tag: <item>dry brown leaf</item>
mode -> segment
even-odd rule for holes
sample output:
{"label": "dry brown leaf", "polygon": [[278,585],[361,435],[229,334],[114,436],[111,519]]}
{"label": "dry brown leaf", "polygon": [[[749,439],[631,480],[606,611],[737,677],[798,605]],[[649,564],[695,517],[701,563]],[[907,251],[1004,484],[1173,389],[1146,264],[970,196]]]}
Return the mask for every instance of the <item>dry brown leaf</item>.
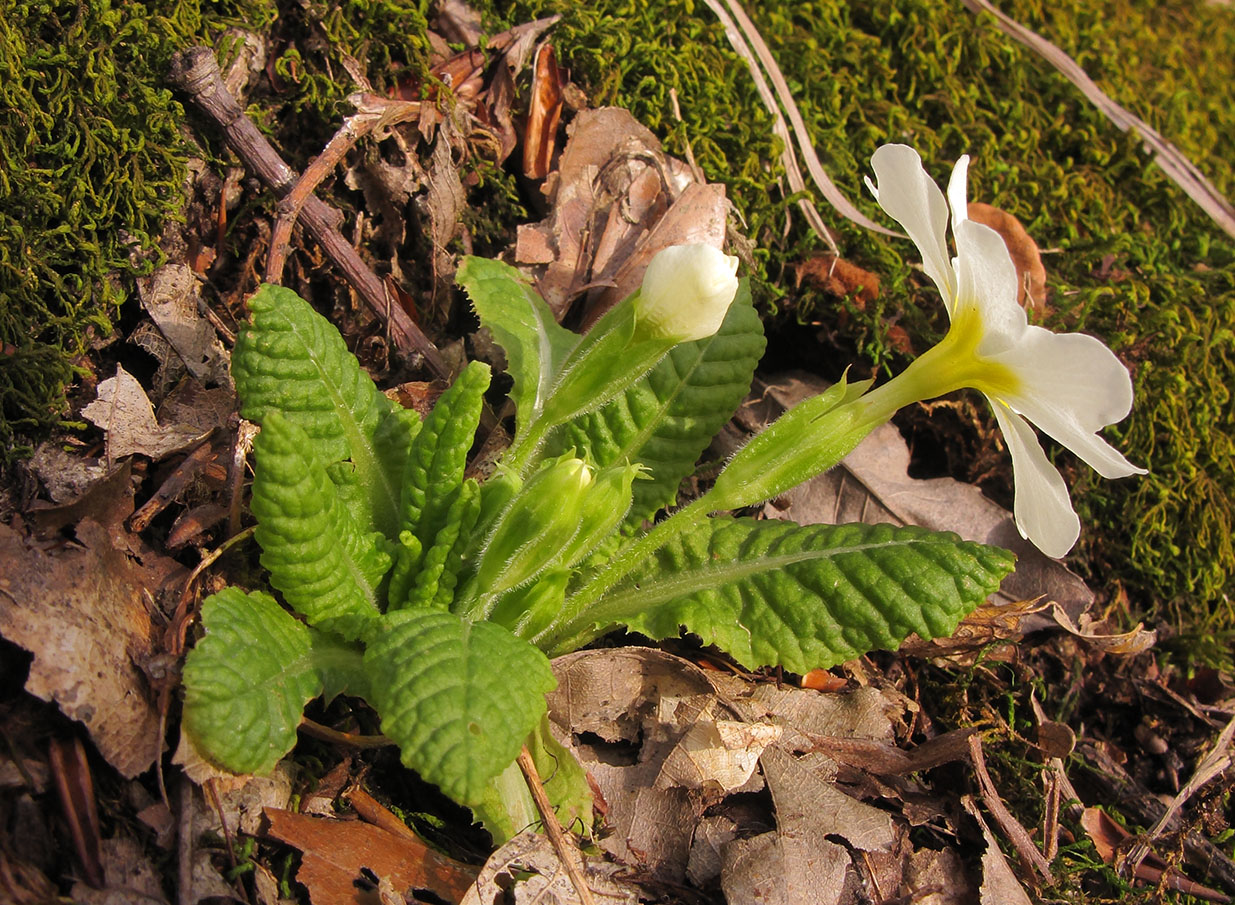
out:
{"label": "dry brown leaf", "polygon": [[216,329],[200,314],[205,305],[200,293],[200,283],[190,267],[182,264],[167,264],[146,277],[139,278],[137,284],[142,304],[161,333],[179,356],[188,372],[196,379],[206,384],[230,386],[229,357],[218,337]]}
{"label": "dry brown leaf", "polygon": [[1031,901],[1002,852],[997,841],[971,796],[964,796],[961,801],[967,812],[976,819],[980,826],[986,843],[986,848],[982,856],[983,880],[980,889],[981,905],[1031,905]]}
{"label": "dry brown leaf", "polygon": [[852,886],[847,889],[846,878],[851,866],[850,855],[844,847],[814,834],[803,837],[771,831],[752,838],[738,840],[725,848],[721,882],[727,901],[734,903],[760,903],[764,905],[799,905],[808,901],[814,905],[839,905],[856,901]]}
{"label": "dry brown leaf", "polygon": [[864,310],[867,305],[878,297],[880,290],[880,281],[877,275],[835,255],[826,253],[812,256],[796,265],[795,269],[797,285],[805,284],[840,297],[853,297],[859,309]]}
{"label": "dry brown leaf", "polygon": [[307,816],[267,807],[265,814],[270,823],[269,835],[301,850],[303,855],[296,879],[308,888],[313,905],[331,905],[355,901],[357,890],[354,882],[362,877],[361,868],[368,868],[377,876],[390,878],[397,890],[405,893],[413,889],[425,889],[448,901],[460,901],[476,879],[477,869],[437,853],[423,844],[365,823]]}
{"label": "dry brown leaf", "polygon": [[[543,835],[533,830],[528,830],[511,839],[490,856],[482,868],[474,886],[468,890],[460,905],[503,905],[512,901],[517,905],[578,905],[580,898],[549,840]],[[638,890],[614,876],[625,869],[596,858],[584,858],[583,875],[597,905],[638,905]]]}
{"label": "dry brown leaf", "polygon": [[530,105],[524,139],[523,164],[525,177],[536,180],[545,178],[549,172],[563,106],[563,73],[557,65],[552,45],[545,43],[538,47],[535,58]]}
{"label": "dry brown leaf", "polygon": [[1024,307],[1040,315],[1047,313],[1046,294],[1046,274],[1038,247],[1015,215],[994,206],[980,202],[969,202],[968,215],[971,220],[985,225],[998,232],[1003,239],[1016,268],[1018,287],[1017,302]]}
{"label": "dry brown leaf", "polygon": [[705,242],[719,248],[723,241],[727,208],[722,186],[698,186],[685,163],[664,155],[658,140],[627,111],[615,107],[581,111],[568,128],[568,140],[556,171],[548,175],[542,190],[553,207],[549,216],[540,223],[519,227],[515,250],[516,262],[525,266],[559,320],[577,296],[590,289],[586,319],[593,319],[636,288],[653,253],[668,245]]}
{"label": "dry brown leaf", "polygon": [[1083,613],[1079,618],[1080,624],[1078,628],[1067,612],[1055,604],[1051,609],[1051,616],[1060,627],[1089,646],[1110,654],[1123,655],[1134,655],[1146,651],[1156,643],[1156,630],[1146,630],[1141,622],[1127,633],[1103,634],[1095,631],[1092,619]]}
{"label": "dry brown leaf", "polygon": [[97,399],[83,408],[81,415],[105,431],[107,459],[111,462],[128,455],[140,454],[157,461],[171,454],[182,450],[202,440],[210,432],[192,424],[171,423],[165,426],[159,423],[149,398],[138,380],[118,365],[116,376],[103,381],[97,388]]}
{"label": "dry brown leaf", "polygon": [[72,890],[72,901],[81,905],[131,905],[135,902],[141,902],[145,905],[157,905],[168,902],[163,891],[160,873],[146,855],[144,846],[135,840],[120,835],[103,841],[102,860],[106,886],[97,890],[83,883],[75,883]]}
{"label": "dry brown leaf", "polygon": [[704,720],[693,723],[677,745],[666,758],[656,784],[662,788],[679,787],[729,793],[740,789],[750,781],[760,756],[768,745],[780,738],[783,732],[781,727],[766,723],[748,723],[730,720]]}
{"label": "dry brown leaf", "polygon": [[[799,486],[764,507],[766,517],[792,520],[801,524],[884,523],[911,525],[956,532],[963,538],[1009,549],[1018,556],[1016,571],[1005,579],[993,602],[1017,603],[1043,597],[1057,603],[1076,617],[1093,603],[1093,593],[1082,580],[1056,561],[1045,556],[1019,534],[1011,514],[985,497],[977,487],[947,478],[917,479],[908,476],[910,453],[896,426],[890,423],[873,431],[839,466]],[[794,403],[823,390],[825,382],[805,372],[795,372],[772,381],[754,402],[767,402],[759,409],[748,405],[741,414],[747,429],[756,430]],[[1050,624],[1045,617],[1031,615],[1021,624],[1021,631]]]}
{"label": "dry brown leaf", "polygon": [[140,539],[118,528],[109,529],[87,518],[76,525],[77,546],[48,551],[4,525],[0,530],[0,634],[35,654],[25,689],[38,698],[55,702],[66,715],[85,724],[101,754],[124,776],[131,778],[147,770],[159,752],[158,716],[153,693],[141,667],[156,651],[157,632],[151,620],[149,595],[156,593],[179,565],[147,548]]}
{"label": "dry brown leaf", "polygon": [[39,478],[52,502],[59,504],[79,498],[108,473],[106,464],[97,459],[67,452],[59,442],[47,441],[37,447],[28,463]]}
{"label": "dry brown leaf", "polygon": [[913,852],[907,861],[904,882],[910,901],[917,905],[970,905],[975,896],[967,877],[964,865],[956,852],[950,849],[936,850],[924,848]]}

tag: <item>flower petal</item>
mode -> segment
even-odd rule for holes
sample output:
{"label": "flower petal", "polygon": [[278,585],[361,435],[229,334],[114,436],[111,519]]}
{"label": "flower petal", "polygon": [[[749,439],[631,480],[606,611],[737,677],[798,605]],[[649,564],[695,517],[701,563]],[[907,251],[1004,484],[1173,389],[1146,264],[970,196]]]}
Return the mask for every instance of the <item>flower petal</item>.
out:
{"label": "flower petal", "polygon": [[1017,302],[1017,279],[1015,267],[1002,236],[987,226],[965,219],[954,223],[953,229],[957,250],[958,306],[973,306],[980,314],[985,330],[977,351],[983,358],[996,355],[1018,344],[1028,324],[1025,310]]}
{"label": "flower petal", "polygon": [[1135,466],[1096,433],[1104,427],[1122,420],[1131,411],[1132,385],[1127,369],[1099,339],[1083,334],[1054,334],[1040,327],[1029,326],[1018,345],[993,359],[1014,371],[1021,378],[1022,392],[1004,395],[1003,401],[1046,433],[1065,446],[1105,477],[1114,478],[1147,472]]}
{"label": "flower petal", "polygon": [[907,145],[887,144],[877,149],[870,160],[878,181],[877,185],[866,176],[866,184],[882,208],[903,227],[922,253],[924,269],[940,290],[951,314],[955,297],[955,277],[947,248],[946,233],[948,218],[948,205],[941,190],[925,171],[919,154]]}
{"label": "flower petal", "polygon": [[953,230],[959,224],[968,219],[967,208],[967,171],[969,160],[969,155],[963,155],[956,163],[950,178],[947,190],[947,196],[951,211]]}
{"label": "flower petal", "polygon": [[1071,504],[1067,488],[1059,473],[1046,457],[1032,429],[1025,420],[994,399],[990,401],[1012,457],[1015,483],[1014,514],[1018,530],[1046,555],[1056,558],[1066,555],[1079,537],[1080,521]]}

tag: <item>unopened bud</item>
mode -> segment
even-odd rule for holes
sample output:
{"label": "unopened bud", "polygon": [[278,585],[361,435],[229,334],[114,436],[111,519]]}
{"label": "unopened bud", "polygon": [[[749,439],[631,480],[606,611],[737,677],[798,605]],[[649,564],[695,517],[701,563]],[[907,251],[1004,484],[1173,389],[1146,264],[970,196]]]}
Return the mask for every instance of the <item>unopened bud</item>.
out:
{"label": "unopened bud", "polygon": [[634,303],[639,327],[648,333],[674,338],[682,342],[702,339],[715,334],[723,322],[738,289],[736,273],[738,261],[708,244],[669,246],[654,256],[645,273],[640,293]]}

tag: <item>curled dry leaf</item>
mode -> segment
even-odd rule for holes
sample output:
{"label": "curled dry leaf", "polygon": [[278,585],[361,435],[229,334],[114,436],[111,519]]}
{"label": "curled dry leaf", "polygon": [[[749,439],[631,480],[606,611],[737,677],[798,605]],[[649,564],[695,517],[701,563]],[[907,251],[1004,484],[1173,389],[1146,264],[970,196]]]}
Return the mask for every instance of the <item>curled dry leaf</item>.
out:
{"label": "curled dry leaf", "polygon": [[979,823],[987,846],[982,857],[983,882],[980,889],[981,905],[1031,905],[1031,901],[1002,852],[996,839],[991,831],[972,797],[966,795],[962,800],[965,809]]}
{"label": "curled dry leaf", "polygon": [[563,106],[563,74],[556,61],[552,45],[544,43],[537,49],[534,66],[531,98],[524,140],[523,163],[524,173],[528,178],[537,180],[545,178],[549,172]]}
{"label": "curled dry leaf", "polygon": [[1040,315],[1047,312],[1046,297],[1046,274],[1038,247],[1015,215],[994,206],[980,202],[969,202],[968,207],[968,217],[993,229],[1003,238],[1015,265],[1018,279],[1018,304]]}
{"label": "curled dry leaf", "polygon": [[1156,643],[1156,630],[1147,630],[1141,622],[1133,629],[1125,633],[1103,634],[1096,631],[1091,617],[1083,613],[1079,618],[1079,627],[1062,607],[1055,604],[1051,608],[1051,616],[1060,627],[1089,646],[1106,653],[1121,655],[1134,655],[1146,651]]}
{"label": "curled dry leaf", "polygon": [[200,294],[200,283],[190,267],[182,264],[168,264],[137,280],[142,304],[161,333],[179,356],[189,373],[203,383],[230,386],[229,357],[218,337],[216,330],[201,314],[204,304]]}

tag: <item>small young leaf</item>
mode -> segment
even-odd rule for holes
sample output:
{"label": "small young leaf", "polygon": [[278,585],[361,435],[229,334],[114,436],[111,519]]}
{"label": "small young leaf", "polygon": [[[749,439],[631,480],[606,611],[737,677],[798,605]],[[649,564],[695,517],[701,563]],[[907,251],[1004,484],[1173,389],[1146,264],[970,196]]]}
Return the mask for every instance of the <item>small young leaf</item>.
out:
{"label": "small young leaf", "polygon": [[488,366],[479,362],[471,362],[440,398],[410,445],[403,479],[400,530],[408,530],[420,543],[420,556],[432,546],[462,485],[467,453],[471,448],[478,425],[485,391],[489,386],[490,374]]}
{"label": "small young leaf", "polygon": [[646,466],[645,479],[635,482],[631,519],[641,521],[675,500],[681,480],[691,473],[697,459],[749,391],[753,373],[765,347],[762,324],[751,303],[748,281],[743,280],[719,332],[712,337],[678,345],[650,372],[602,408],[580,417],[553,436],[550,453],[571,449],[587,450],[599,466],[636,461]]}
{"label": "small young leaf", "polygon": [[247,593],[229,587],[205,600],[202,607],[202,620],[206,633],[187,657],[183,672],[185,695],[183,718],[185,727],[199,750],[214,763],[236,773],[268,773],[283,755],[293,747],[305,704],[322,691],[323,682],[311,654],[311,631],[280,607],[270,595],[260,592]]}
{"label": "small young leaf", "polygon": [[380,712],[382,732],[399,744],[403,762],[459,802],[471,805],[483,800],[490,781],[514,761],[524,741],[546,710],[544,695],[556,685],[548,661],[540,651],[495,624],[469,622],[449,613],[432,610],[404,610],[387,614],[365,652],[365,664],[373,682],[371,702]]}
{"label": "small young leaf", "polygon": [[463,549],[467,546],[480,511],[480,491],[476,481],[468,479],[464,483],[449,510],[444,525],[439,531],[432,547],[424,553],[406,601],[395,608],[411,608],[430,607],[443,610],[448,609],[453,599],[459,573],[463,565]]}
{"label": "small young leaf", "polygon": [[520,431],[533,416],[539,414],[550,391],[558,369],[578,340],[578,336],[558,324],[548,307],[519,271],[499,261],[473,257],[464,257],[455,278],[467,293],[482,324],[504,350],[513,384],[510,396],[516,407],[516,426]]}
{"label": "small young leaf", "polygon": [[318,461],[305,456],[310,443],[303,430],[277,412],[269,412],[254,443],[256,462],[251,508],[258,521],[255,536],[263,551],[260,563],[271,572],[271,584],[282,592],[288,603],[315,625],[331,628],[352,639],[361,636],[363,623],[377,617],[376,588],[390,565],[390,557],[379,548],[379,535],[360,532],[347,509],[338,501],[335,487]]}
{"label": "small young leaf", "polygon": [[645,568],[612,591],[576,622],[587,618],[599,628],[620,624],[657,639],[676,637],[682,628],[725,650],[747,668],[777,664],[798,673],[834,665],[875,649],[894,649],[913,631],[925,639],[951,634],[962,617],[995,591],[1015,560],[1005,551],[919,528],[883,525],[801,526],[790,523],[716,517],[706,521],[661,548]]}
{"label": "small young leaf", "polygon": [[395,406],[376,387],[347,349],[338,330],[292,290],[266,284],[248,302],[253,321],[237,338],[231,366],[244,417],[263,424],[270,412],[279,412],[303,430],[310,440],[302,453],[327,466],[350,459],[360,491],[351,497],[362,503],[353,514],[362,528],[393,535],[397,524],[400,474],[391,462],[384,462],[374,443],[375,432]]}

